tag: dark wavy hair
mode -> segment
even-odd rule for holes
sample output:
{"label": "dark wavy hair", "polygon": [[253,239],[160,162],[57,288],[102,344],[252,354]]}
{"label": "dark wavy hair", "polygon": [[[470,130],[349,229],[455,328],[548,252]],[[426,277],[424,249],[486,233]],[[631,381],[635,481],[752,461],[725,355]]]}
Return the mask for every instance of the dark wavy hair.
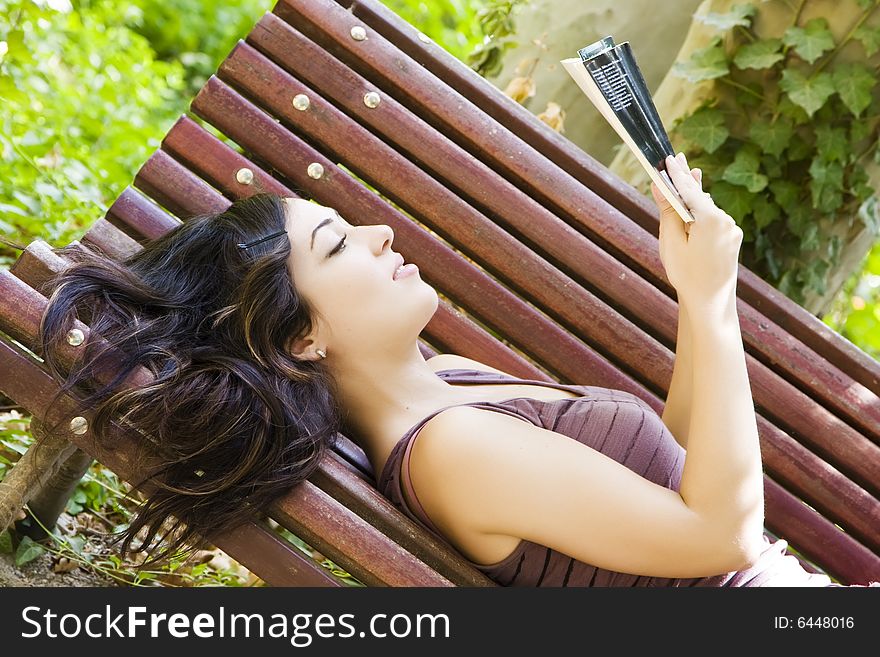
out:
{"label": "dark wavy hair", "polygon": [[[326,450],[334,445],[341,425],[335,383],[322,363],[297,359],[288,352],[289,341],[311,330],[315,313],[297,293],[286,263],[291,251],[289,239],[279,237],[243,250],[237,246],[285,228],[283,196],[262,192],[234,202],[221,213],[192,217],[121,262],[90,247],[74,244],[53,251],[72,263],[50,281],[52,292],[40,325],[39,347],[52,375],[63,382],[61,391],[77,390],[82,411],[95,411],[90,429],[101,444],[113,447],[107,432],[110,421],[121,419],[153,443],[159,462],[133,486],[139,492],[150,476],[157,488],[145,497],[126,529],[111,544],[121,543],[121,554],[150,553],[143,566],[164,562],[169,556],[192,553],[198,546],[254,517],[257,511],[313,474]],[[69,372],[62,370],[56,353],[75,317],[90,326],[92,332],[81,357]],[[128,390],[115,388],[138,366],[144,366],[156,376],[153,385]],[[111,382],[96,383],[96,374],[106,367],[116,375]],[[101,350],[94,335],[104,339],[113,348]],[[139,546],[134,539],[143,527],[147,532]]]}

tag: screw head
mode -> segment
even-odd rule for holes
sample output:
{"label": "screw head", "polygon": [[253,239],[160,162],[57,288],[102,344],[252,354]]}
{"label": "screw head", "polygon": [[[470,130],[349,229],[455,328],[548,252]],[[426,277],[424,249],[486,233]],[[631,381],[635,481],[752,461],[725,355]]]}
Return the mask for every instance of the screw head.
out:
{"label": "screw head", "polygon": [[70,429],[74,434],[81,435],[85,433],[88,429],[88,421],[83,416],[78,416],[73,418],[70,422]]}
{"label": "screw head", "polygon": [[307,173],[311,178],[315,179],[319,179],[323,176],[324,170],[323,166],[320,163],[314,162],[309,164],[307,168]]}
{"label": "screw head", "polygon": [[380,103],[381,99],[380,95],[376,91],[372,91],[364,94],[364,104],[369,108],[373,108],[377,107]]}
{"label": "screw head", "polygon": [[310,105],[310,101],[308,97],[304,94],[297,94],[292,100],[293,106],[298,110],[303,111],[307,109]]}
{"label": "screw head", "polygon": [[250,185],[254,179],[254,175],[252,169],[246,168],[240,168],[236,173],[236,180],[240,183],[246,185]]}
{"label": "screw head", "polygon": [[73,346],[77,346],[81,345],[84,341],[84,334],[82,330],[75,328],[68,331],[66,338],[68,343]]}
{"label": "screw head", "polygon": [[361,25],[356,25],[351,28],[350,33],[352,38],[357,41],[362,41],[367,38],[366,31]]}

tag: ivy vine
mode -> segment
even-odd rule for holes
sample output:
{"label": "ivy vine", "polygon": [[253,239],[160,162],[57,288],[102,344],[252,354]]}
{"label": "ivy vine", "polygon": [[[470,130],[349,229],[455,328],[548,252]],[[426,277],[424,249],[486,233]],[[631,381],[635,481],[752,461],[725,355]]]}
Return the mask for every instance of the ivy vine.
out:
{"label": "ivy vine", "polygon": [[[877,145],[880,110],[877,83],[880,26],[868,24],[880,5],[880,0],[846,0],[839,3],[841,11],[850,11],[855,18],[845,37],[836,41],[825,18],[815,18],[800,24],[806,0],[792,4],[791,21],[779,35],[759,38],[752,27],[760,2],[737,4],[728,12],[694,16],[718,32],[707,47],[694,51],[688,60],[674,65],[672,72],[694,83],[715,79],[724,90],[673,125],[670,134],[687,142],[690,164],[704,171],[708,189],[715,201],[738,222],[750,247],[742,249],[742,263],[800,304],[809,288],[824,295],[828,271],[839,262],[843,240],[820,227],[825,223],[860,221],[876,235],[880,234],[880,210],[864,164],[880,161]],[[864,56],[855,61],[839,62],[838,53],[851,42],[850,48],[862,47]]]}

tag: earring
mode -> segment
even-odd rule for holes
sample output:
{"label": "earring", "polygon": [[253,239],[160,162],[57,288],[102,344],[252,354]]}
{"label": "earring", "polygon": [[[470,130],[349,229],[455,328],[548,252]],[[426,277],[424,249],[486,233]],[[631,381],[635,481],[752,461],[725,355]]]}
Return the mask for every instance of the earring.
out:
{"label": "earring", "polygon": [[316,350],[316,352],[320,357],[321,359],[326,358],[326,352],[320,349]]}

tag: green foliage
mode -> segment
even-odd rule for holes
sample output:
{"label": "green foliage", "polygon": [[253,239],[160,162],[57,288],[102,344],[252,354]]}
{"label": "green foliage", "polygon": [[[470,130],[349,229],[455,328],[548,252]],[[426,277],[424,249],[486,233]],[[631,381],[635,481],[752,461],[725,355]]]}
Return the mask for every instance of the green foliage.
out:
{"label": "green foliage", "polygon": [[421,0],[381,0],[383,4],[429,37],[458,59],[463,60],[482,42],[485,34],[492,34],[480,30],[479,17],[487,5],[495,4],[489,0],[432,0],[428,3]]}
{"label": "green foliage", "polygon": [[529,0],[479,0],[480,8],[476,15],[476,22],[482,33],[482,40],[476,44],[474,49],[462,59],[474,70],[484,77],[492,77],[498,74],[502,67],[503,54],[518,44],[514,37],[515,31],[513,12],[516,6],[525,4]]}
{"label": "green foliage", "polygon": [[[779,34],[756,36],[751,23],[761,11],[759,2],[739,4],[727,14],[712,14],[701,19],[718,30],[709,45],[693,53],[689,60],[675,64],[674,72],[693,83],[712,79],[720,86],[718,97],[703,104],[673,127],[672,135],[688,144],[691,164],[703,168],[709,192],[744,230],[743,263],[800,304],[808,288],[824,294],[827,272],[840,260],[841,240],[820,230],[820,226],[843,221],[849,228],[857,220],[880,236],[878,214],[861,206],[870,199],[876,200],[865,167],[877,154],[880,101],[877,80],[880,46],[880,27],[875,26],[880,0],[840,2],[840,10],[853,15],[853,25],[845,38],[836,40],[824,18],[816,18],[803,25],[795,24],[796,12],[792,7],[792,22]],[[839,329],[859,345],[872,342],[854,322],[848,335],[846,315],[838,311]],[[837,62],[839,51],[852,42],[851,48],[864,48],[864,58],[855,62]],[[876,316],[871,331],[880,334],[880,313],[866,303],[863,316]],[[861,320],[866,328],[872,322]]]}
{"label": "green foliage", "polygon": [[[108,209],[177,118],[186,110],[192,93],[235,43],[273,2],[264,0],[230,3],[217,0],[137,0],[125,4],[107,0],[79,0],[65,7],[63,2],[0,0],[0,14],[9,19],[0,23],[0,163],[0,233],[24,244],[38,237],[57,247],[71,242]],[[8,266],[18,254],[0,245],[0,266]],[[147,38],[166,37],[158,54]]]}

